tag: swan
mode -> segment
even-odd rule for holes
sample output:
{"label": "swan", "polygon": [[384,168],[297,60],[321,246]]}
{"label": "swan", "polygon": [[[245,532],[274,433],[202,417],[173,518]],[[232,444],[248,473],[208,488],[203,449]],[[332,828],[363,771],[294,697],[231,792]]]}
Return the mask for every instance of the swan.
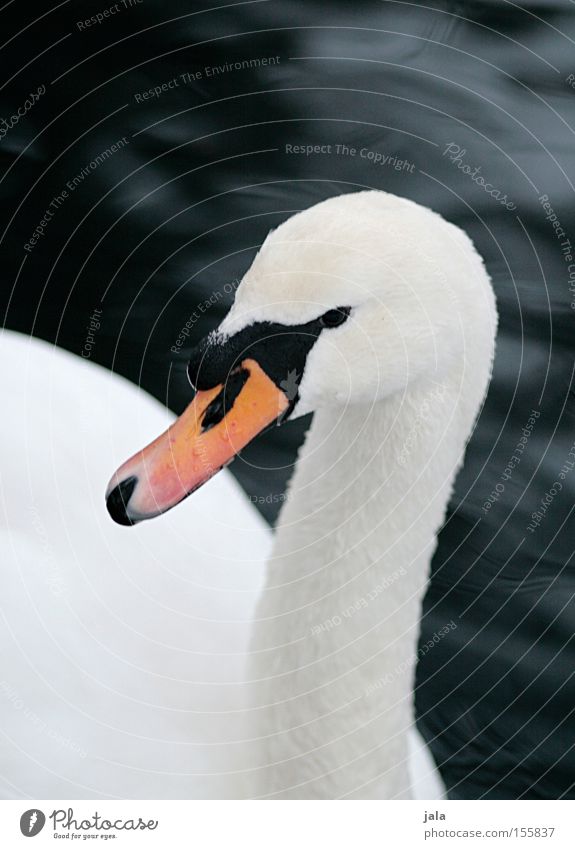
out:
{"label": "swan", "polygon": [[[169,426],[174,416],[158,402],[120,376],[42,340],[5,330],[0,333],[0,395],[4,398],[0,471],[0,562],[2,570],[2,602],[0,616],[0,799],[185,799],[244,798],[250,791],[241,777],[254,759],[252,750],[234,767],[240,741],[249,739],[245,662],[256,604],[272,542],[269,529],[227,469],[194,496],[185,510],[173,510],[158,523],[145,523],[135,535],[109,521],[101,498],[110,473],[104,458],[122,458]],[[420,799],[440,798],[443,789],[422,742],[412,731],[409,742],[413,794]]]}
{"label": "swan", "polygon": [[130,526],[167,512],[225,467],[260,431],[313,411],[314,416],[283,505],[254,621],[250,652],[251,760],[246,776],[250,794],[259,798],[409,798],[408,732],[411,723],[412,682],[421,602],[435,545],[456,474],[488,386],[493,361],[497,315],[491,283],[480,256],[465,233],[425,207],[382,191],[363,191],[330,198],[291,217],[268,235],[238,288],[232,308],[219,327],[192,352],[188,374],[196,394],[185,412],[169,429],[119,467],[106,490],[108,510],[117,523]]}

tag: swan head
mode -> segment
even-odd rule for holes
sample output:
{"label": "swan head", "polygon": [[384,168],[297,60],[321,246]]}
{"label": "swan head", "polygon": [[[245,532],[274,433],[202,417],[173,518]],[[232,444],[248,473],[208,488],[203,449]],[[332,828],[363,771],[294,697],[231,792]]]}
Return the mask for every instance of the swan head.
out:
{"label": "swan head", "polygon": [[465,361],[472,380],[474,368],[490,370],[496,314],[491,286],[482,262],[467,235],[435,213],[412,202],[383,192],[369,191],[333,197],[291,217],[268,236],[237,289],[234,304],[222,324],[195,349],[189,362],[189,379],[197,394],[185,412],[163,435],[120,467],[110,482],[107,493],[108,510],[115,520],[128,525],[165,512],[208,480],[266,427],[310,412],[333,409],[336,415],[348,404],[374,404],[421,381],[440,382],[449,369]]}

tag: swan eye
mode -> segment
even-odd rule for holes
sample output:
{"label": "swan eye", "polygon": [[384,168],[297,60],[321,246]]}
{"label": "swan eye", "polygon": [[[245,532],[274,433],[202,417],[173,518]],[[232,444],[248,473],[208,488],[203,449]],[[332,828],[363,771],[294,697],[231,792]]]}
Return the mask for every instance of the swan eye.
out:
{"label": "swan eye", "polygon": [[327,311],[320,319],[322,326],[326,328],[334,328],[344,323],[347,319],[351,311],[351,307],[341,307]]}

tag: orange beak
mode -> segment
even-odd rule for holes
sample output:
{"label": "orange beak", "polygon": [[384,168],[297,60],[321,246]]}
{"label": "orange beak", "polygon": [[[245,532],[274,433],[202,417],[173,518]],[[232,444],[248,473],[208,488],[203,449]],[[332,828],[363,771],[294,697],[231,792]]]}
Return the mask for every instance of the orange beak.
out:
{"label": "orange beak", "polygon": [[120,524],[130,525],[156,516],[170,509],[201,486],[224,466],[259,433],[283,414],[289,405],[289,400],[253,359],[246,359],[230,378],[242,384],[238,395],[226,397],[226,387],[222,385],[197,393],[190,405],[167,431],[121,466],[112,477],[106,493],[107,504],[111,517]]}

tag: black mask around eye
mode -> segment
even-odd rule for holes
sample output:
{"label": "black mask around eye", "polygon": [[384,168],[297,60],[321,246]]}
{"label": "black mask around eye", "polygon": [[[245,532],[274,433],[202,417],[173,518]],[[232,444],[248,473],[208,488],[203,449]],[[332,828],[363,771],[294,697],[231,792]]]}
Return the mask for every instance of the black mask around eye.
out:
{"label": "black mask around eye", "polygon": [[224,383],[232,371],[240,366],[247,357],[256,360],[269,377],[279,386],[285,381],[288,374],[297,374],[299,380],[304,370],[308,354],[322,332],[342,325],[351,314],[351,306],[333,308],[315,319],[297,326],[271,322],[255,322],[221,341],[213,336],[206,337],[192,352],[188,366],[188,377],[193,387],[198,390],[205,390]]}

